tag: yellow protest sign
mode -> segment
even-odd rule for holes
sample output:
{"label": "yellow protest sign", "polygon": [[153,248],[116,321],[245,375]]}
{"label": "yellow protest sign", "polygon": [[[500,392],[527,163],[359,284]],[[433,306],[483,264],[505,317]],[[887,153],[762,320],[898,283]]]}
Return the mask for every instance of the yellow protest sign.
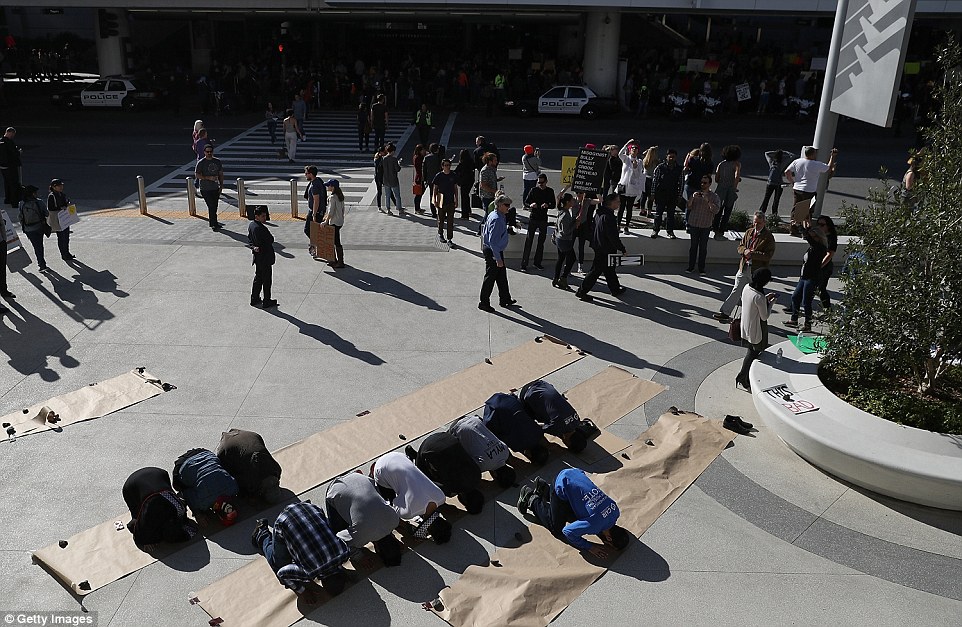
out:
{"label": "yellow protest sign", "polygon": [[562,170],[561,181],[562,185],[571,185],[573,181],[575,167],[577,160],[577,156],[562,156]]}

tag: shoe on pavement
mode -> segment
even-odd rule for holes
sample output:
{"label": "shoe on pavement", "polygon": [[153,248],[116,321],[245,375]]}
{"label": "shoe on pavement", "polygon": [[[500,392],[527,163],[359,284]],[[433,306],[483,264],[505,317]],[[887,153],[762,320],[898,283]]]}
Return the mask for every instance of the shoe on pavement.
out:
{"label": "shoe on pavement", "polygon": [[752,429],[754,424],[744,421],[740,416],[734,415],[726,415],[725,420],[730,419],[739,423],[743,428],[748,429]]}
{"label": "shoe on pavement", "polygon": [[278,306],[278,301],[276,300],[264,300],[263,303],[262,307],[265,309],[273,308]]}
{"label": "shoe on pavement", "polygon": [[495,311],[493,307],[489,304],[483,303],[479,303],[478,305],[478,309],[484,311],[488,313],[494,313]]}
{"label": "shoe on pavement", "polygon": [[723,427],[738,434],[743,435],[748,435],[750,432],[750,430],[745,428],[740,421],[735,421],[733,416],[727,416],[723,422]]}
{"label": "shoe on pavement", "polygon": [[261,307],[263,302],[262,300],[258,298],[259,299],[251,299],[250,304],[253,307]]}
{"label": "shoe on pavement", "polygon": [[612,291],[612,296],[619,296],[627,291],[628,288],[625,286],[619,286],[618,289]]}
{"label": "shoe on pavement", "polygon": [[517,304],[517,300],[513,299],[511,299],[511,300],[500,303],[499,304],[500,307],[505,308],[519,307],[521,306]]}
{"label": "shoe on pavement", "polygon": [[16,297],[12,292],[6,291],[4,292],[0,292],[0,297],[2,297],[8,299],[15,299]]}
{"label": "shoe on pavement", "polygon": [[699,276],[707,276],[707,272],[704,270],[700,270],[699,272]]}
{"label": "shoe on pavement", "polygon": [[716,320],[723,323],[729,323],[732,321],[731,317],[720,311],[713,314],[712,313],[712,317]]}
{"label": "shoe on pavement", "polygon": [[783,324],[788,327],[793,328],[797,328],[798,326],[798,320],[796,319],[790,319]]}
{"label": "shoe on pavement", "polygon": [[658,231],[653,231],[650,237],[653,239],[657,239],[659,236],[659,235]]}
{"label": "shoe on pavement", "polygon": [[534,495],[534,490],[529,486],[522,486],[517,504],[519,512],[524,516],[527,515],[530,504],[531,497]]}
{"label": "shoe on pavement", "polygon": [[666,236],[670,239],[677,239],[676,235],[672,232],[668,232]]}
{"label": "shoe on pavement", "polygon": [[579,291],[575,293],[576,297],[585,302],[591,302],[593,301],[593,297],[587,293],[583,293]]}

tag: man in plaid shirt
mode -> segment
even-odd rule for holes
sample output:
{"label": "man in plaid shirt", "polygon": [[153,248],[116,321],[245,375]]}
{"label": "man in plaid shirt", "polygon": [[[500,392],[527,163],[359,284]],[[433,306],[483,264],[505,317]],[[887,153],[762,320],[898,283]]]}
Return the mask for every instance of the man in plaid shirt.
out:
{"label": "man in plaid shirt", "polygon": [[312,503],[302,502],[287,506],[279,515],[274,524],[273,534],[269,529],[266,518],[258,520],[252,538],[252,543],[267,560],[281,583],[310,604],[317,603],[319,590],[315,580],[320,578],[324,591],[332,595],[339,594],[345,586],[346,576],[341,565],[349,559],[350,549],[332,531],[322,509]]}

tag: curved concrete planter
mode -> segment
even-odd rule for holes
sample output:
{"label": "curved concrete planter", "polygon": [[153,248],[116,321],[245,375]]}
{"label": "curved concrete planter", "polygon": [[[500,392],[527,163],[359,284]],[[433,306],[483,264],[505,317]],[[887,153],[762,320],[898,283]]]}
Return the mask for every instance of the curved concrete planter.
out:
{"label": "curved concrete planter", "polygon": [[[962,436],[941,434],[896,424],[855,408],[831,393],[820,381],[816,371],[822,356],[816,354],[804,355],[788,340],[769,348],[761,358],[753,363],[750,373],[754,404],[760,416],[791,449],[810,463],[835,476],[882,494],[918,504],[954,510],[962,510]],[[808,401],[819,409],[797,415],[787,406],[793,402]],[[791,401],[764,390],[785,384],[791,393]],[[784,351],[781,363],[776,363],[777,349]]]}

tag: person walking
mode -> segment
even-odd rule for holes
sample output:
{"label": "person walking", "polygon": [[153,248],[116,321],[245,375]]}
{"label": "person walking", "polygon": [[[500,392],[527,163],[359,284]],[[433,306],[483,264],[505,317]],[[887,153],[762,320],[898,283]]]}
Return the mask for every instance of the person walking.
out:
{"label": "person walking", "polygon": [[66,261],[70,261],[77,258],[71,254],[69,248],[70,228],[61,226],[59,219],[59,212],[67,208],[71,203],[64,193],[64,181],[58,178],[52,180],[49,185],[49,193],[47,199],[48,223],[52,231],[57,233],[58,246],[62,259]]}
{"label": "person walking", "polygon": [[199,181],[200,193],[208,207],[209,223],[212,230],[219,231],[222,225],[217,221],[217,211],[219,198],[223,191],[224,171],[221,161],[214,157],[214,148],[212,144],[208,144],[204,150],[204,158],[196,163],[195,176]]}
{"label": "person walking", "polygon": [[688,218],[688,227],[690,234],[689,262],[686,272],[691,273],[695,271],[696,261],[700,275],[705,275],[708,242],[714,218],[720,209],[721,202],[717,194],[711,191],[712,180],[709,174],[701,178],[701,191],[693,193],[687,202]]}
{"label": "person walking", "polygon": [[383,93],[378,95],[374,103],[371,107],[370,116],[370,123],[375,135],[375,144],[382,147],[385,143],[386,128],[388,124],[388,114],[385,96]]}
{"label": "person walking", "polygon": [[768,347],[768,320],[777,294],[773,293],[765,294],[763,290],[772,277],[770,268],[764,267],[756,269],[752,273],[750,282],[744,287],[740,296],[742,309],[741,324],[740,328],[742,340],[747,346],[746,354],[740,371],[735,379],[736,387],[740,385],[747,390],[752,391],[748,377],[751,364]]}
{"label": "person walking", "polygon": [[754,214],[752,227],[745,232],[737,249],[740,256],[740,261],[738,271],[735,277],[735,283],[730,294],[721,305],[719,311],[712,316],[720,322],[727,323],[731,321],[731,315],[735,306],[740,300],[745,287],[751,279],[754,270],[768,267],[775,251],[776,243],[773,235],[766,227],[765,215],[763,211],[759,211]]}
{"label": "person walking", "polygon": [[[633,206],[638,198],[643,194],[645,185],[645,175],[643,161],[640,155],[640,147],[634,139],[630,139],[620,150],[617,154],[622,164],[621,173],[615,190],[620,195],[620,202],[616,225],[621,226],[622,216],[626,216],[623,228],[623,234],[629,234]],[[673,238],[673,212],[669,212],[668,236]],[[655,222],[654,228],[656,235],[659,228],[660,218],[660,213]]]}
{"label": "person walking", "polygon": [[574,249],[574,220],[573,209],[575,202],[575,196],[564,188],[557,202],[559,211],[556,223],[555,243],[558,250],[558,258],[556,263],[552,285],[557,288],[570,291],[567,279],[576,260]]}
{"label": "person walking", "polygon": [[307,103],[299,92],[294,97],[292,104],[293,115],[297,122],[302,134],[302,141],[305,137],[303,136],[304,124],[307,118],[308,110]]}
{"label": "person walking", "polygon": [[722,152],[722,160],[718,165],[715,172],[716,192],[721,201],[721,211],[716,215],[713,225],[715,233],[714,239],[721,241],[725,240],[724,232],[728,229],[729,219],[737,200],[738,185],[741,180],[740,174],[741,170],[740,160],[741,152],[740,146],[730,145],[724,148]]}
{"label": "person walking", "polygon": [[541,171],[540,150],[529,144],[524,146],[521,160],[522,168],[522,177],[523,187],[522,198],[523,202],[527,203],[528,194],[536,185]]}
{"label": "person walking", "polygon": [[604,274],[608,288],[612,296],[617,297],[626,291],[627,287],[621,286],[614,266],[609,265],[608,256],[619,251],[626,254],[627,250],[619,238],[618,223],[613,210],[619,201],[619,194],[609,194],[596,212],[594,231],[591,244],[594,251],[594,257],[591,269],[576,292],[577,297],[586,302],[590,302],[594,299],[589,293],[599,277]]}
{"label": "person walking", "polygon": [[[429,196],[429,203],[432,217],[437,218],[438,214],[438,208],[434,203],[434,195],[433,184],[434,178],[441,170],[441,150],[439,144],[435,143],[431,143],[425,156],[421,164],[421,177],[423,182],[428,186]],[[424,213],[423,209],[420,213]]]}
{"label": "person walking", "polygon": [[[455,248],[453,241],[453,232],[454,216],[457,209],[459,196],[457,178],[456,174],[451,169],[451,161],[445,157],[441,162],[441,171],[436,174],[431,183],[431,187],[433,196],[432,201],[437,208],[438,218],[438,234],[440,242],[448,242],[451,248]],[[446,230],[447,238],[445,241],[444,228],[446,223]]]}
{"label": "person walking", "polygon": [[254,220],[249,223],[248,237],[252,252],[252,264],[255,269],[250,304],[255,307],[259,306],[265,309],[278,306],[278,302],[272,299],[272,267],[275,263],[274,238],[269,229],[265,224],[268,218],[268,208],[262,204],[254,210]]}
{"label": "person walking", "polygon": [[673,230],[674,226],[674,214],[679,202],[682,198],[683,169],[677,162],[677,153],[674,148],[669,148],[664,161],[655,168],[652,183],[652,195],[654,199],[655,218],[653,231],[651,237],[658,238],[662,217],[666,210],[668,214],[667,225],[669,238],[674,238]]}
{"label": "person walking", "polygon": [[49,236],[49,227],[47,223],[48,212],[46,206],[36,196],[38,188],[32,185],[27,185],[23,187],[19,207],[19,222],[24,233],[32,244],[37,260],[39,272],[45,272],[48,268],[45,261],[43,246],[43,239],[45,235]]}
{"label": "person walking", "polygon": [[385,149],[386,153],[382,158],[383,180],[383,184],[387,191],[385,202],[386,211],[388,215],[391,215],[391,205],[393,200],[399,215],[404,216],[404,210],[402,204],[399,177],[399,173],[401,170],[400,160],[396,157],[396,146],[393,144],[388,144]]}
{"label": "person walking", "polygon": [[0,139],[0,173],[4,181],[5,203],[11,207],[17,207],[22,198],[21,175],[22,162],[21,157],[21,149],[15,141],[17,130],[13,127],[7,127],[3,135]]}
{"label": "person walking", "polygon": [[344,258],[344,253],[340,235],[344,222],[345,207],[343,191],[340,188],[339,181],[333,178],[326,181],[325,186],[329,195],[327,202],[327,211],[322,222],[334,229],[334,239],[335,259],[328,263],[335,269],[340,269],[345,267]]}
{"label": "person walking", "polygon": [[298,139],[303,139],[303,136],[300,125],[294,115],[293,109],[287,109],[283,122],[284,136],[285,143],[288,159],[288,163],[294,163]]}
{"label": "person walking", "polygon": [[809,243],[809,248],[803,256],[803,264],[799,278],[792,296],[791,311],[791,319],[784,324],[791,328],[797,328],[800,311],[804,311],[804,324],[801,329],[802,332],[811,332],[812,306],[816,288],[821,277],[822,265],[828,250],[826,236],[819,227],[810,227],[803,232],[803,237]]}
{"label": "person walking", "polygon": [[366,101],[362,99],[358,106],[356,117],[356,124],[358,139],[358,148],[359,152],[369,152],[371,128],[370,121],[370,110]]}
{"label": "person walking", "polygon": [[784,184],[784,162],[787,160],[794,160],[795,156],[793,153],[779,149],[765,152],[765,157],[769,167],[769,173],[764,197],[760,209],[763,213],[767,211],[769,199],[772,198],[771,212],[777,224],[778,216],[778,207]]}
{"label": "person walking", "polygon": [[276,135],[278,119],[272,103],[268,102],[266,106],[265,114],[265,118],[268,132],[272,145],[276,145]]}
{"label": "person walking", "polygon": [[544,249],[544,243],[547,235],[548,223],[548,210],[555,208],[556,198],[554,190],[547,186],[547,175],[542,173],[538,175],[537,185],[530,190],[524,201],[530,212],[523,252],[521,266],[521,271],[526,271],[535,235],[537,232],[538,238],[534,256],[534,267],[540,270],[544,269],[542,264]]}
{"label": "person walking", "polygon": [[469,149],[466,148],[461,150],[459,157],[458,164],[455,170],[460,196],[461,220],[469,220],[472,214],[471,191],[474,184],[475,172],[473,155]]}
{"label": "person walking", "polygon": [[495,206],[495,211],[488,213],[482,228],[482,250],[485,261],[485,271],[480,294],[479,309],[492,314],[495,311],[490,304],[490,297],[496,283],[501,307],[508,308],[516,305],[517,301],[511,298],[507,277],[506,267],[503,253],[508,243],[507,225],[505,217],[512,204],[512,199],[507,196],[500,196]]}
{"label": "person walking", "polygon": [[585,247],[586,243],[590,243],[594,232],[595,210],[601,201],[593,195],[580,192],[577,197],[575,208],[575,238],[577,245],[578,274],[584,274]]}

